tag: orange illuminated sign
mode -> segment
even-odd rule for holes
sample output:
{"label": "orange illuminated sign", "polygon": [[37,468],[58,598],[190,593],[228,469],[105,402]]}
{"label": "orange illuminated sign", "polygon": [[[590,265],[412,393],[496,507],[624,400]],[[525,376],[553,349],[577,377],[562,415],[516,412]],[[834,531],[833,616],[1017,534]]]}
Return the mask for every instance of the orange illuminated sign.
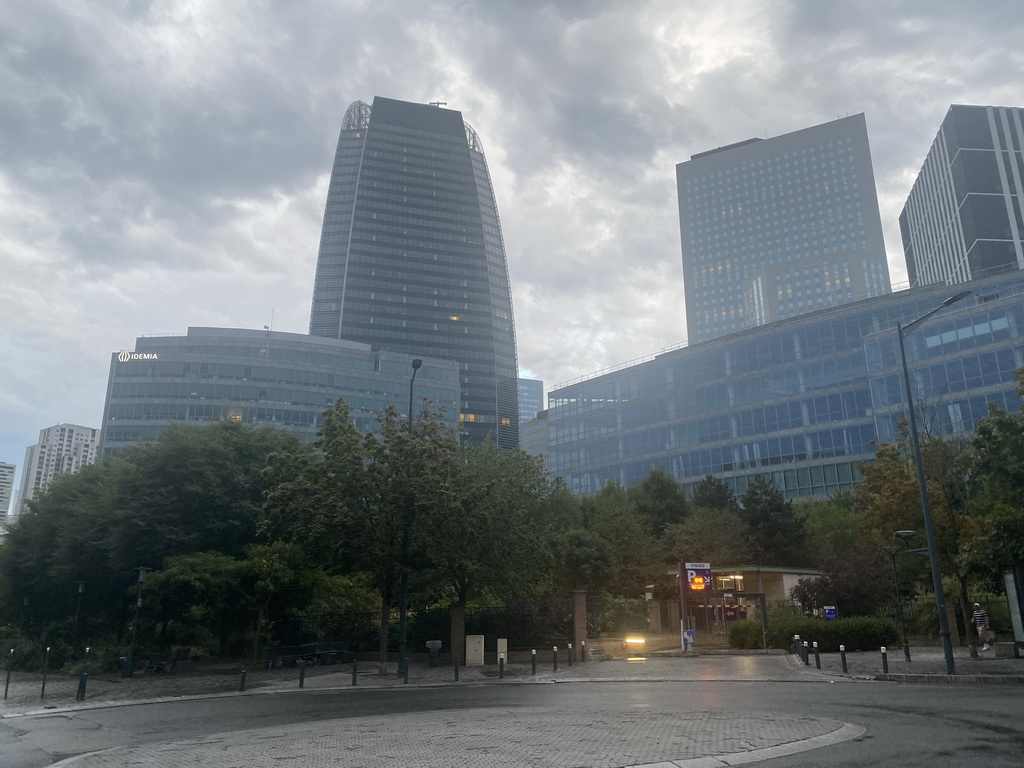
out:
{"label": "orange illuminated sign", "polygon": [[689,585],[692,591],[704,591],[707,585],[704,576],[694,576],[692,580]]}

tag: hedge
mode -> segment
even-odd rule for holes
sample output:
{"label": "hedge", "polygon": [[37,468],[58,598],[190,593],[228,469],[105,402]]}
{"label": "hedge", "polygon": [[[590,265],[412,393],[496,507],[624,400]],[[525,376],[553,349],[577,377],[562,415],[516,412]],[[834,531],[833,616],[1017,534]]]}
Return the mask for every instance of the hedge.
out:
{"label": "hedge", "polygon": [[[810,643],[817,642],[820,652],[837,652],[841,644],[849,651],[877,650],[881,646],[899,645],[898,635],[894,627],[887,620],[870,617],[843,618],[827,622],[822,620],[797,616],[778,616],[770,619],[767,630],[768,647],[787,649],[791,648],[793,635],[800,635],[801,640]],[[737,648],[763,648],[760,621],[747,620],[734,622],[729,628],[730,646]]]}

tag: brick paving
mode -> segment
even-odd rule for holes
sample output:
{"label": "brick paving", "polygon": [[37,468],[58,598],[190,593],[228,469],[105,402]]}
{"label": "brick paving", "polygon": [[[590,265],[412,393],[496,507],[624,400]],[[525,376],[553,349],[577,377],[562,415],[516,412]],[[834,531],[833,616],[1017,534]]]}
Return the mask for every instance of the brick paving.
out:
{"label": "brick paving", "polygon": [[[431,767],[438,766],[637,766],[703,768],[725,764],[715,756],[773,757],[858,736],[858,727],[825,718],[780,717],[771,713],[707,714],[682,722],[668,715],[587,712],[585,719],[566,712],[467,711],[346,719],[113,749],[73,758],[61,764],[78,768],[103,768],[133,764],[157,767],[199,764],[213,768],[279,766],[284,759],[310,766],[376,765],[388,760]],[[617,681],[745,681],[860,682],[882,678],[880,653],[847,653],[848,674],[843,676],[839,654],[820,654],[820,671],[812,654],[806,666],[798,656],[787,654],[652,656],[640,662],[621,659],[565,665],[539,664],[535,676],[529,665],[509,664],[502,682],[495,667],[460,668],[460,685]],[[239,693],[240,668],[224,668],[211,672],[122,679],[113,675],[90,678],[85,703],[74,702],[77,679],[48,676],[45,699],[40,699],[41,675],[13,673],[7,700],[0,702],[0,717],[186,697],[230,695],[298,689],[299,670],[252,670],[246,672],[246,693]],[[998,682],[1024,685],[1024,659],[994,659],[991,653],[974,660],[958,650],[956,683]],[[913,662],[905,662],[901,648],[889,654],[889,681],[948,682],[941,648],[912,649]],[[349,664],[307,669],[304,682],[307,689],[353,689]],[[455,686],[452,668],[411,665],[409,686]],[[380,676],[374,662],[360,662],[357,689],[406,686],[396,675]],[[402,740],[393,738],[397,718],[401,718]]]}

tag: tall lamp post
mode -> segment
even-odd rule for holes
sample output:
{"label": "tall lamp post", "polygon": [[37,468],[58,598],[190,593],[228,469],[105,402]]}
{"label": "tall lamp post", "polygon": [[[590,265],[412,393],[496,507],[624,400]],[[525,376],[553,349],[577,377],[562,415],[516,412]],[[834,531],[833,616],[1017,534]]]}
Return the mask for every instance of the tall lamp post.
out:
{"label": "tall lamp post", "polygon": [[[402,538],[400,564],[402,570],[400,580],[398,646],[398,676],[405,676],[405,662],[408,615],[407,605],[408,599],[408,570],[407,566],[411,520],[411,510],[408,510],[402,528]],[[422,365],[422,359],[413,359],[411,363],[412,371],[409,386],[408,430],[411,437],[413,426],[413,403],[414,383],[417,372]]]}
{"label": "tall lamp post", "polygon": [[929,500],[917,427],[904,341],[905,335],[914,330],[935,313],[967,297],[972,292],[964,291],[946,299],[941,304],[905,326],[897,321],[897,332],[907,404],[907,413],[916,465],[921,498],[921,504],[932,576],[935,600],[947,672],[951,675],[955,674],[955,663],[946,608],[936,539]]}

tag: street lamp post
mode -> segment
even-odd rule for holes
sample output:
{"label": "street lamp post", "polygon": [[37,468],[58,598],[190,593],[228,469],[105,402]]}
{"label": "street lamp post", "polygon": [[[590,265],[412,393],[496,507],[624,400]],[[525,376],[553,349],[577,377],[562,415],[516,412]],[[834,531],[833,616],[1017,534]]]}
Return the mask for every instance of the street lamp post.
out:
{"label": "street lamp post", "polygon": [[73,638],[73,642],[77,640],[77,634],[79,622],[81,602],[85,587],[85,581],[78,581],[77,597],[74,627]]}
{"label": "street lamp post", "polygon": [[[405,516],[402,529],[402,538],[400,562],[402,570],[400,580],[398,646],[398,675],[404,677],[405,672],[405,663],[408,615],[407,605],[408,599],[408,570],[407,566],[411,520],[411,509]],[[409,386],[408,430],[411,438],[413,426],[413,402],[414,384],[417,372],[422,365],[422,359],[413,359],[411,363],[412,371]]]}
{"label": "street lamp post", "polygon": [[922,512],[927,542],[927,549],[930,562],[935,600],[947,672],[951,675],[955,674],[955,663],[946,608],[936,539],[927,488],[913,402],[911,385],[904,343],[905,335],[921,325],[925,320],[941,309],[949,306],[970,295],[970,291],[964,291],[948,298],[936,307],[905,326],[898,321],[896,326],[907,404],[907,414],[911,435],[920,491]]}
{"label": "street lamp post", "polygon": [[139,566],[134,569],[138,571],[137,588],[137,597],[135,605],[134,616],[132,627],[132,639],[128,658],[130,667],[134,664],[134,656],[136,645],[136,639],[138,623],[139,611],[142,605],[142,588],[145,578],[145,572],[152,568]]}

